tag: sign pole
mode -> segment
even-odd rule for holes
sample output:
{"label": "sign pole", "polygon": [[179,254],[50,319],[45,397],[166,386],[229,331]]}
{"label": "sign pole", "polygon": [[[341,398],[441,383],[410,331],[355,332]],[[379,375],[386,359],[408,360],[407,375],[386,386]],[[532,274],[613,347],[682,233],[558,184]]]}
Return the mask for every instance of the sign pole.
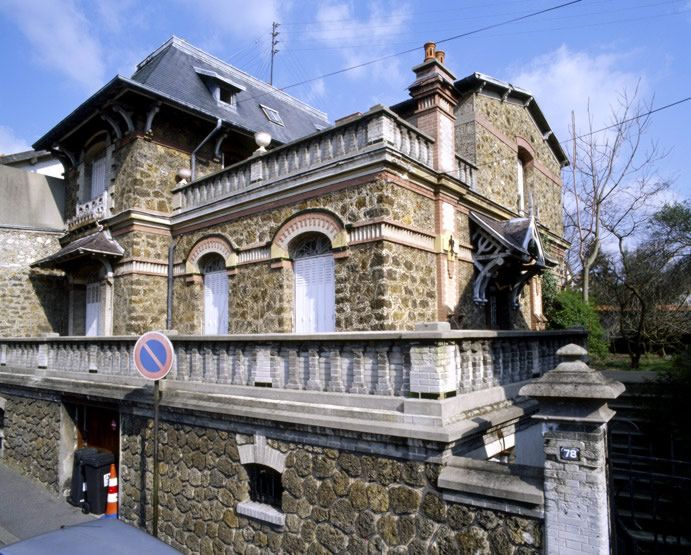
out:
{"label": "sign pole", "polygon": [[160,398],[159,385],[159,380],[155,380],[153,389],[154,401],[154,417],[153,440],[153,490],[152,494],[153,512],[152,532],[154,537],[158,537],[159,495],[159,468],[158,453],[159,411],[159,402]]}
{"label": "sign pole", "polygon": [[[135,344],[134,351],[134,364],[141,376],[154,382],[153,391],[153,406],[154,414],[153,437],[153,476],[152,499],[152,533],[154,537],[158,537],[159,504],[159,422],[160,380],[164,378],[173,366],[175,361],[174,348],[169,338],[160,332],[153,331],[142,334]],[[146,470],[142,468],[142,473]]]}

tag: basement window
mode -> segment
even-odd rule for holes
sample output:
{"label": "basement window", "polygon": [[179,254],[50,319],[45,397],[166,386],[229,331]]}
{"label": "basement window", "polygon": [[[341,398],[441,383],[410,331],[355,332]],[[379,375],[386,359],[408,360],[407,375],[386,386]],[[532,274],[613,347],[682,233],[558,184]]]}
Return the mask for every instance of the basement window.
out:
{"label": "basement window", "polygon": [[278,111],[277,110],[264,105],[260,104],[262,110],[269,121],[278,125],[285,126],[285,125]]}
{"label": "basement window", "polygon": [[249,478],[250,494],[250,499],[255,502],[269,505],[277,509],[281,508],[283,488],[281,482],[281,474],[270,467],[259,464],[249,464],[245,466]]}

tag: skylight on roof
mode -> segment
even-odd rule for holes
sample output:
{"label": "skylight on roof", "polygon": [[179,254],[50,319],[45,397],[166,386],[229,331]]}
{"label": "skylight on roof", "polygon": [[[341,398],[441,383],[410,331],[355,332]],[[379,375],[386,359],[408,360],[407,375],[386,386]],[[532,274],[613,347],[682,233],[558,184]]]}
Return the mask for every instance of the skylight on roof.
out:
{"label": "skylight on roof", "polygon": [[278,111],[274,109],[264,105],[260,104],[262,110],[269,121],[278,125],[285,126],[285,125]]}

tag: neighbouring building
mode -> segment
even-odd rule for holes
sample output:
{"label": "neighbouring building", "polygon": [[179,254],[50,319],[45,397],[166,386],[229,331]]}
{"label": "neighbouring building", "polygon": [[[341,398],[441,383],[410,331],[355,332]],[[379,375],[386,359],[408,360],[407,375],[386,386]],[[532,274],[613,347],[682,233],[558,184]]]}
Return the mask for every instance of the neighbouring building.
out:
{"label": "neighbouring building", "polygon": [[521,387],[557,365],[556,351],[568,343],[585,343],[583,331],[544,332],[540,276],[546,270],[561,271],[564,249],[560,170],[567,159],[531,93],[477,72],[458,81],[433,43],[426,44],[424,61],[415,67],[409,99],[389,107],[378,105],[329,123],[325,114],[174,37],[141,62],[131,78],[115,77],[33,145],[58,157],[65,168],[63,220],[41,229],[41,249],[14,227],[7,234],[22,253],[13,270],[14,292],[0,291],[0,313],[32,315],[0,319],[0,398],[4,412],[4,458],[58,491],[68,485],[74,448],[89,444],[114,450],[120,466],[122,519],[151,528],[151,390],[133,369],[134,336],[153,329],[169,330],[177,362],[164,383],[161,411],[160,534],[168,543],[187,552],[411,552],[448,551],[541,552],[546,509],[543,487],[545,456],[540,428],[531,421],[539,403],[518,394]]}

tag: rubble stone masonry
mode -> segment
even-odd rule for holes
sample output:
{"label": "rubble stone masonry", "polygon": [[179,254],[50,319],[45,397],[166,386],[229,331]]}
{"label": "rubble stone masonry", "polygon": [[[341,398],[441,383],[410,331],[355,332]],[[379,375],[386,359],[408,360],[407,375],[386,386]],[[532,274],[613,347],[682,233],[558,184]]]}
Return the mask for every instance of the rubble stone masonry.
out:
{"label": "rubble stone masonry", "polygon": [[66,327],[66,312],[65,295],[54,294],[62,289],[63,283],[61,272],[34,270],[29,267],[32,262],[54,253],[61,247],[57,241],[61,233],[18,229],[0,228],[0,306],[4,307],[0,313],[0,337],[36,336],[42,333],[56,331],[65,333]]}
{"label": "rubble stone masonry", "polygon": [[[298,432],[292,442],[237,433],[225,421],[219,429],[163,420],[161,424],[159,537],[179,550],[191,554],[230,553],[249,554],[272,553],[346,553],[351,554],[384,553],[437,554],[445,553],[518,554],[540,553],[542,548],[543,521],[445,501],[436,486],[440,466],[375,455],[368,455],[340,448],[325,448],[301,442]],[[151,421],[140,416],[130,415],[123,418],[120,476],[121,484],[121,519],[150,530],[152,517],[151,500],[152,476]],[[281,479],[283,490],[281,509],[285,524],[281,526],[245,516],[237,510],[239,503],[249,501],[248,475],[239,455],[243,447],[260,440],[286,462]],[[338,443],[338,437],[330,437],[330,444]]]}

